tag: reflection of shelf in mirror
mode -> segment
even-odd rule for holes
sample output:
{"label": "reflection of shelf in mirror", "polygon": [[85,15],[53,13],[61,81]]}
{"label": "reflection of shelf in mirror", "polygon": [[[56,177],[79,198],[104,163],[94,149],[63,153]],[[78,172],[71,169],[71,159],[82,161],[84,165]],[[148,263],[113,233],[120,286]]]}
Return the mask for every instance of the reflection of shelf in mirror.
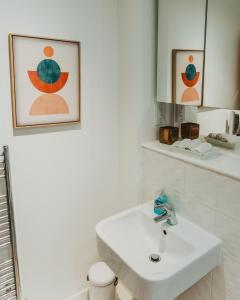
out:
{"label": "reflection of shelf in mirror", "polygon": [[172,158],[183,161],[190,164],[197,166],[201,168],[207,169],[216,173],[233,178],[233,179],[240,180],[240,168],[239,170],[240,162],[240,153],[235,152],[231,150],[227,150],[214,147],[215,155],[206,159],[201,159],[188,155],[188,153],[181,153],[174,150],[171,146],[162,144],[156,140],[157,141],[146,142],[142,144],[142,147],[149,150],[160,153],[160,154],[165,155]]}

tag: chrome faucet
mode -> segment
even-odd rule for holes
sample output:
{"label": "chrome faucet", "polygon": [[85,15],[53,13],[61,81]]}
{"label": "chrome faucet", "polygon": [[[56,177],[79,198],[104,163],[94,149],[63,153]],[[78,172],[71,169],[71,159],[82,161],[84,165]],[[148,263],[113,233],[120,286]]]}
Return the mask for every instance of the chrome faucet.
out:
{"label": "chrome faucet", "polygon": [[157,209],[162,209],[166,212],[164,214],[156,216],[153,220],[157,223],[162,221],[166,220],[169,225],[175,225],[177,224],[177,220],[175,211],[174,206],[170,203],[163,203],[165,204],[155,205],[154,208]]}

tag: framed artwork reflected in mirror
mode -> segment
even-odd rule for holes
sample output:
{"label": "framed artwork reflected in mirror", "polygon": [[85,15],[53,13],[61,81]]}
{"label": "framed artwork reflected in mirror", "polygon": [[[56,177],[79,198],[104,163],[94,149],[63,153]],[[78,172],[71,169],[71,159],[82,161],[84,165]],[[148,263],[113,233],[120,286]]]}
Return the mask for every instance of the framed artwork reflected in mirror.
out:
{"label": "framed artwork reflected in mirror", "polygon": [[204,50],[192,50],[174,49],[172,52],[172,102],[178,104],[185,105],[198,106],[202,106],[203,94],[203,74],[204,54]]}

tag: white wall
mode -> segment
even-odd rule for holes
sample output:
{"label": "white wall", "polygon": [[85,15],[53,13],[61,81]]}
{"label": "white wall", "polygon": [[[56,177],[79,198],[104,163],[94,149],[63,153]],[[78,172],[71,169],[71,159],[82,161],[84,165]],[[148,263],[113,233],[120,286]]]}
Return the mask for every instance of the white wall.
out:
{"label": "white wall", "polygon": [[142,200],[142,183],[141,148],[140,146],[143,141],[155,139],[156,135],[155,120],[155,101],[156,97],[155,93],[156,87],[156,52],[157,30],[157,0],[119,0],[119,26],[120,30],[119,35],[120,73],[119,83],[120,107],[120,130],[121,156],[122,200],[129,205],[133,205]]}
{"label": "white wall", "polygon": [[220,237],[223,241],[223,252],[221,265],[186,292],[175,300],[235,300],[240,299],[240,279],[239,275],[240,263],[240,254],[239,250],[240,246],[240,204],[239,200],[240,188],[239,181],[235,180],[172,158],[144,148],[143,156],[144,181],[143,181],[145,200],[152,200],[157,190],[164,189],[174,204],[177,212],[208,231],[213,233]]}
{"label": "white wall", "polygon": [[[81,290],[85,284],[85,276],[90,263],[96,259],[95,235],[94,228],[97,221],[123,208],[123,204],[119,199],[119,157],[118,86],[117,7],[117,0],[53,0],[49,1],[12,0],[1,1],[0,18],[0,43],[1,47],[0,64],[1,68],[0,75],[0,143],[9,145],[10,149],[18,247],[21,277],[23,293],[27,300],[62,300]],[[13,130],[11,122],[11,105],[8,54],[8,32],[81,40],[82,46],[82,126],[67,126],[58,128]]]}
{"label": "white wall", "polygon": [[[0,75],[0,143],[10,145],[12,177],[20,269],[23,293],[27,300],[63,300],[76,293],[85,287],[85,278],[89,265],[97,259],[94,228],[97,221],[135,203],[141,194],[141,167],[140,141],[153,139],[155,129],[153,124],[154,114],[155,62],[156,0],[54,0],[48,1],[10,0],[1,2],[0,19],[0,43],[1,47],[0,64],[1,68]],[[33,35],[56,37],[81,41],[82,53],[82,126],[67,126],[56,128],[13,130],[11,122],[11,105],[7,37],[10,32]]]}

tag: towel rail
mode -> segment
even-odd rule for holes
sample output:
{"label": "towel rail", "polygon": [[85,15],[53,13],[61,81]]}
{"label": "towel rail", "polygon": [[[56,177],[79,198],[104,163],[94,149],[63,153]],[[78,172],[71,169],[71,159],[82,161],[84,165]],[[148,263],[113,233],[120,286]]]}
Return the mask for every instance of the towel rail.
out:
{"label": "towel rail", "polygon": [[0,226],[0,237],[6,236],[8,233],[10,236],[10,230],[9,223],[7,223],[3,226]]}
{"label": "towel rail", "polygon": [[10,227],[8,226],[10,225],[7,219],[7,222],[4,222],[0,224],[0,230],[4,230]]}
{"label": "towel rail", "polygon": [[[10,174],[9,159],[8,148],[8,146],[0,147],[0,180],[1,184],[0,195],[0,252],[3,251],[3,258],[7,255],[6,261],[0,262],[0,300],[20,300],[20,282],[18,266],[18,262],[15,230],[11,188],[10,179]],[[1,258],[1,252],[0,255]]]}
{"label": "towel rail", "polygon": [[14,273],[11,274],[13,275],[6,276],[5,280],[0,285],[0,296],[2,291],[3,294],[7,288],[9,290],[10,287],[12,289],[10,290],[15,290],[15,282]]}
{"label": "towel rail", "polygon": [[16,290],[12,290],[9,288],[7,289],[6,289],[4,293],[0,294],[0,300],[7,300],[16,299]]}
{"label": "towel rail", "polygon": [[0,226],[5,223],[8,222],[9,222],[8,216],[3,216],[1,217],[0,218]]}
{"label": "towel rail", "polygon": [[2,280],[2,278],[6,275],[13,273],[14,275],[13,271],[14,273],[14,269],[12,263],[11,264],[11,265],[1,270],[0,275],[0,280]]}

